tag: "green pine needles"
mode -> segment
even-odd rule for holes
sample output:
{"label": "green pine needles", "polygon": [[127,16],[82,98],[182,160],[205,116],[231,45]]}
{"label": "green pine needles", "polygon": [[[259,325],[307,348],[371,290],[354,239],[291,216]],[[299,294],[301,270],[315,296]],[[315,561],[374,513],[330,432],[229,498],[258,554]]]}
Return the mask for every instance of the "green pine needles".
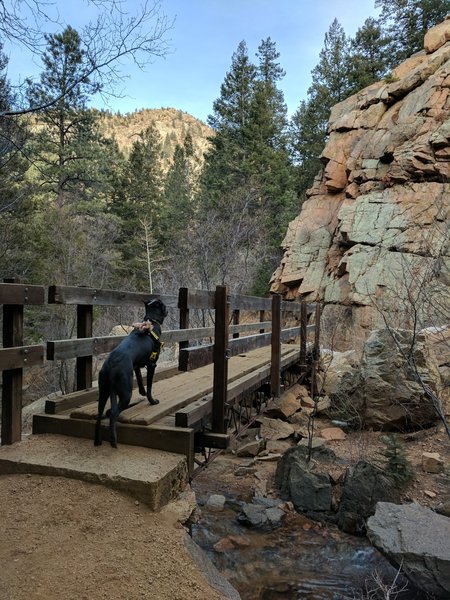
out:
{"label": "green pine needles", "polygon": [[399,486],[404,486],[413,479],[414,475],[413,467],[407,458],[402,445],[395,433],[390,433],[381,438],[386,447],[378,453],[384,458],[379,460],[382,462],[387,476],[394,480]]}

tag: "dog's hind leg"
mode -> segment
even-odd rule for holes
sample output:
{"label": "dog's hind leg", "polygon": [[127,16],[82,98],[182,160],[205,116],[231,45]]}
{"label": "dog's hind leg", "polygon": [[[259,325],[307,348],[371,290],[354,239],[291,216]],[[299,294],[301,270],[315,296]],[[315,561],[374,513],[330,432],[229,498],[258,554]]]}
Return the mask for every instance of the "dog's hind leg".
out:
{"label": "dog's hind leg", "polygon": [[[110,421],[110,435],[111,445],[115,448],[117,448],[117,420],[121,412],[125,410],[129,407],[132,394],[132,370],[128,375],[120,379],[120,381],[116,381],[118,389],[118,394],[115,390],[111,390],[110,396],[111,398]],[[117,395],[119,399],[117,403]]]}
{"label": "dog's hind leg", "polygon": [[116,426],[117,420],[119,413],[118,407],[117,398],[115,391],[111,390],[110,399],[111,397],[111,408],[109,412],[110,426],[110,442],[112,447],[117,448],[117,437]]}
{"label": "dog's hind leg", "polygon": [[106,403],[110,395],[109,384],[107,376],[104,372],[100,371],[99,376],[99,391],[98,408],[98,412],[96,421],[95,432],[94,445],[98,446],[102,444],[101,433],[101,422]]}

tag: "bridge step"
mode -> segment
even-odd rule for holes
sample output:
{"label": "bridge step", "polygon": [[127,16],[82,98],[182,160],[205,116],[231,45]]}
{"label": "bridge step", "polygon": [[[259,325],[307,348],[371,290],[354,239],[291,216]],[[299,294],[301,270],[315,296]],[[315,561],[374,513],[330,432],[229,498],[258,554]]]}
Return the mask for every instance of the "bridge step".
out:
{"label": "bridge step", "polygon": [[[190,428],[182,428],[169,426],[164,424],[151,426],[143,426],[117,423],[117,437],[119,445],[126,444],[181,454],[186,457],[190,474],[193,469],[194,441],[194,430]],[[75,419],[67,415],[57,415],[35,414],[33,418],[33,434],[58,434],[89,439],[94,451],[93,441],[94,437],[95,421],[83,419]],[[108,422],[106,419],[102,425],[101,433],[103,442],[109,446],[109,433]]]}
{"label": "bridge step", "polygon": [[[59,414],[71,409],[74,409],[93,402],[97,402],[98,398],[98,388],[96,383],[95,387],[74,392],[46,400],[45,411],[48,414]],[[180,373],[177,367],[167,367],[162,369],[158,369],[154,376],[154,382],[162,381],[162,380],[173,377]],[[143,373],[143,379],[145,385],[146,383],[146,375]],[[137,383],[134,379],[133,382],[134,388],[137,388]]]}
{"label": "bridge step", "polygon": [[121,445],[116,451],[108,443],[95,448],[91,441],[77,439],[60,435],[41,435],[30,437],[13,445],[0,447],[0,474],[30,473],[66,477],[101,484],[129,495],[157,511],[177,496],[187,483],[188,471],[185,457],[178,454],[134,446]]}

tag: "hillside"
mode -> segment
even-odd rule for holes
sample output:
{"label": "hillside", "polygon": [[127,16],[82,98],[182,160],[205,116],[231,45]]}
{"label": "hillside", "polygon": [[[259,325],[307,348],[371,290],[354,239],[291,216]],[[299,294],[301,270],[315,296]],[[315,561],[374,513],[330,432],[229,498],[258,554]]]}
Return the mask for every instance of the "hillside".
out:
{"label": "hillside", "polygon": [[185,112],[172,108],[163,108],[159,109],[144,109],[123,115],[107,113],[103,113],[101,117],[103,132],[106,137],[115,138],[120,148],[127,156],[137,135],[153,123],[160,134],[165,159],[170,163],[174,151],[177,144],[182,145],[188,132],[192,136],[196,162],[202,162],[204,153],[209,146],[208,137],[213,134],[212,129],[204,123]]}

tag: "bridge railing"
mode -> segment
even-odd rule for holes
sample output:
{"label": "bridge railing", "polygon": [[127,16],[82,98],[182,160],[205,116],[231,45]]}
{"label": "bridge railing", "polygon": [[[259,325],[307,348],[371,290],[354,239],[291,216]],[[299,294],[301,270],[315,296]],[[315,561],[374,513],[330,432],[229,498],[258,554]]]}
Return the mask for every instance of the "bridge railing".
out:
{"label": "bridge railing", "polygon": [[21,424],[22,404],[23,372],[24,368],[43,364],[45,347],[41,344],[24,346],[24,307],[32,305],[43,305],[45,301],[45,290],[44,286],[16,284],[7,280],[0,285],[0,302],[3,306],[3,346],[0,350],[0,371],[2,371],[2,403],[1,444],[11,444],[21,439],[22,423]]}
{"label": "bridge railing", "polygon": [[[94,336],[94,308],[99,306],[110,307],[142,307],[142,303],[150,298],[160,298],[170,310],[178,312],[179,329],[164,330],[163,338],[166,343],[178,343],[180,348],[178,370],[189,370],[213,362],[213,386],[212,428],[214,432],[223,433],[225,425],[224,413],[227,396],[227,364],[230,357],[264,346],[271,345],[271,388],[273,397],[280,394],[280,362],[282,341],[300,336],[299,361],[304,366],[306,362],[306,343],[308,332],[315,331],[315,346],[318,350],[318,326],[307,324],[309,315],[315,311],[315,324],[320,322],[320,305],[282,301],[278,294],[268,298],[229,294],[226,286],[218,286],[214,292],[181,288],[178,295],[150,294],[81,287],[59,286],[32,286],[7,282],[0,285],[0,302],[3,306],[3,347],[0,351],[0,369],[3,373],[2,404],[2,445],[21,440],[22,373],[25,366],[43,365],[45,353],[47,361],[76,359],[76,374],[75,387],[78,392],[92,390],[86,397],[93,398],[93,357],[112,351],[125,336]],[[43,345],[23,346],[23,307],[28,304],[76,306],[76,339],[49,340]],[[205,309],[212,317],[213,326],[205,327],[190,327],[191,312]],[[283,328],[283,316],[286,312],[299,323],[294,327]],[[240,322],[244,312],[260,318],[255,322]],[[191,346],[190,342],[206,342],[206,344]],[[251,335],[241,336],[245,332]]]}

